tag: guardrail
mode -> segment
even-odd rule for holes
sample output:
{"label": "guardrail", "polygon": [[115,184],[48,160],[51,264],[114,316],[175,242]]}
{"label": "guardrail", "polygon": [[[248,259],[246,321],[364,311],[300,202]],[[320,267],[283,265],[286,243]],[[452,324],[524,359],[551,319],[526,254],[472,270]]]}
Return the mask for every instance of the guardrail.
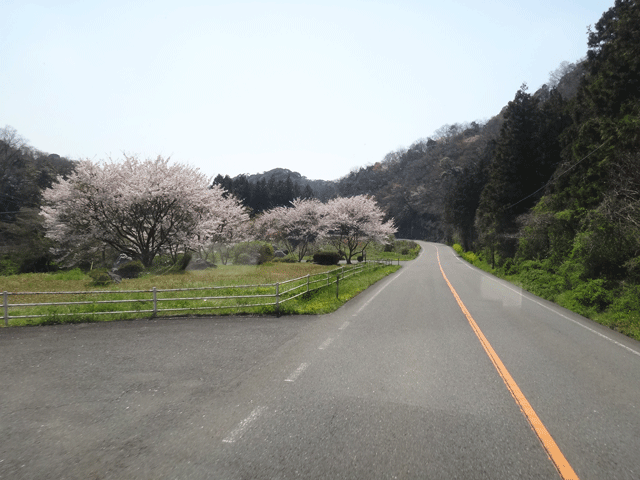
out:
{"label": "guardrail", "polygon": [[[335,284],[338,297],[340,281],[377,266],[391,264],[393,261],[376,261],[344,266],[322,273],[309,275],[271,284],[214,286],[178,289],[158,289],[154,287],[150,290],[114,290],[67,292],[3,292],[4,325],[8,326],[11,319],[102,315],[149,314],[154,317],[160,313],[213,310],[235,310],[269,306],[273,306],[278,316],[281,305],[305,294]],[[21,297],[25,300],[20,303],[9,303],[9,297]],[[135,309],[118,310],[118,304],[128,304]],[[201,295],[182,296],[183,292],[199,292]],[[17,310],[14,315],[9,315],[9,309]],[[122,299],[123,294],[133,298]],[[39,298],[43,301],[33,301]]]}

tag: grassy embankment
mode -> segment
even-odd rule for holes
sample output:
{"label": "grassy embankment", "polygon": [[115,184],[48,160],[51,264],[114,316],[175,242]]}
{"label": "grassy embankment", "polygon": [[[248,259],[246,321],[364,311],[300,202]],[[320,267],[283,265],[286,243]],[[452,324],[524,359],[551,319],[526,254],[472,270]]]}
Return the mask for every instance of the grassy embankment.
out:
{"label": "grassy embankment", "polygon": [[504,279],[538,296],[556,303],[561,306],[640,341],[640,285],[608,282],[601,279],[583,279],[580,275],[580,269],[568,262],[560,268],[553,269],[543,261],[526,261],[516,264],[509,259],[500,267],[494,269],[482,255],[472,252],[464,252],[460,245],[456,244],[452,247],[464,259],[475,266],[487,272]]}
{"label": "grassy embankment", "polygon": [[[121,283],[106,286],[96,285],[90,276],[78,269],[64,272],[14,275],[1,277],[0,291],[17,292],[81,292],[108,291],[108,294],[30,295],[10,296],[9,304],[19,303],[85,301],[86,305],[59,306],[11,307],[8,315],[48,315],[44,318],[10,319],[10,326],[37,325],[99,321],[108,321],[150,317],[151,313],[141,311],[152,309],[151,292],[154,286],[157,290],[199,288],[203,290],[187,292],[161,292],[157,298],[168,299],[182,297],[214,297],[246,295],[272,295],[276,292],[273,284],[300,277],[328,272],[337,268],[305,263],[290,263],[270,262],[260,266],[230,265],[221,265],[216,268],[199,271],[166,273],[161,275],[146,273],[135,279],[123,279]],[[280,305],[279,313],[284,315],[299,314],[323,314],[331,312],[382,278],[402,267],[396,265],[388,265],[370,269],[340,281],[339,295],[336,299],[336,284],[331,284]],[[241,307],[237,304],[249,302],[245,299],[200,300],[169,300],[158,302],[158,309],[181,308],[190,309],[177,312],[159,312],[158,316],[165,316],[245,314],[272,315],[276,313],[274,305]],[[410,260],[418,255],[419,248],[384,253],[382,246],[373,248],[368,252],[369,260],[377,259]],[[280,287],[280,292],[299,284],[302,292],[306,287],[306,278]],[[335,281],[335,272],[328,277],[324,275],[316,277],[319,281],[318,286]],[[126,304],[100,304],[95,301],[115,300],[135,300]],[[89,314],[95,312],[108,312],[112,310],[129,310],[134,313],[117,314],[103,313],[96,315]],[[274,297],[253,300],[257,303],[274,303]],[[257,288],[241,287],[244,285],[270,285]],[[194,309],[212,306],[225,308],[199,310]],[[125,293],[131,290],[145,290],[145,293]]]}

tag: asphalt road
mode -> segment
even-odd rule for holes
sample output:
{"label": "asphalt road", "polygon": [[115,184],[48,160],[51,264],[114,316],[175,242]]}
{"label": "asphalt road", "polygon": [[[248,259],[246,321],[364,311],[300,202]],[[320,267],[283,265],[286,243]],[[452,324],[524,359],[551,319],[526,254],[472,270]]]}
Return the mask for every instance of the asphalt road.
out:
{"label": "asphalt road", "polygon": [[[0,329],[0,479],[244,479],[333,478],[505,479],[524,478],[640,479],[640,344],[471,267],[446,246],[424,243],[422,255],[330,315],[274,318],[242,317],[144,320],[115,323]],[[459,305],[442,271],[459,297]]]}

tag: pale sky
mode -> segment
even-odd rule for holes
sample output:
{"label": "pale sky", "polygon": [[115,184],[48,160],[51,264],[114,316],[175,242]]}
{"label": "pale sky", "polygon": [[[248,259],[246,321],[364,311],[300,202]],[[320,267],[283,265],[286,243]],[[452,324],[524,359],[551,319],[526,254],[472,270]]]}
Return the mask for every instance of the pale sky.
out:
{"label": "pale sky", "polygon": [[10,124],[35,148],[75,159],[117,159],[124,152],[142,157],[170,156],[174,161],[193,165],[209,176],[259,173],[276,167],[289,168],[311,179],[333,180],[348,174],[353,168],[373,164],[390,152],[432,135],[441,125],[489,119],[511,100],[524,81],[533,93],[563,61],[575,62],[586,55],[587,30],[614,4],[613,0],[565,0],[509,1],[475,0],[407,1],[195,1],[0,0],[0,128]]}

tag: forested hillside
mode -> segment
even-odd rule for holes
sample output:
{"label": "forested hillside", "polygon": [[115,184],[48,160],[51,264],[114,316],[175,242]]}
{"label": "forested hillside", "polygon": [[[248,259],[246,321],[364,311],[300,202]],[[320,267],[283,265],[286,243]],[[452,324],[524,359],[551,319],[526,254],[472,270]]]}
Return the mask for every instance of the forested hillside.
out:
{"label": "forested hillside", "polygon": [[281,168],[276,168],[260,174],[240,175],[233,178],[219,174],[215,178],[213,183],[224,187],[226,191],[241,199],[244,205],[255,215],[278,206],[289,206],[295,198],[317,198],[326,201],[336,196],[336,186],[334,182],[321,180],[310,180],[296,172]]}
{"label": "forested hillside", "polygon": [[49,253],[50,242],[44,238],[44,231],[42,219],[39,214],[42,198],[42,191],[52,185],[58,175],[66,175],[74,169],[74,162],[58,155],[44,153],[28,145],[27,141],[21,137],[15,129],[8,127],[0,129],[0,273],[4,270],[2,266],[7,255],[12,255],[11,265],[17,265],[21,271],[47,270],[54,257]]}
{"label": "forested hillside", "polygon": [[371,193],[396,221],[402,236],[460,243],[467,250],[484,251],[491,264],[500,266],[508,259],[549,259],[557,265],[570,258],[585,262],[586,275],[616,277],[640,274],[640,215],[640,160],[638,155],[640,100],[639,68],[640,58],[640,8],[637,1],[617,0],[589,32],[586,58],[575,64],[564,63],[551,75],[548,83],[532,94],[524,83],[506,107],[489,121],[443,126],[433,137],[417,141],[408,149],[389,153],[382,161],[350,173],[337,183],[340,195]]}

